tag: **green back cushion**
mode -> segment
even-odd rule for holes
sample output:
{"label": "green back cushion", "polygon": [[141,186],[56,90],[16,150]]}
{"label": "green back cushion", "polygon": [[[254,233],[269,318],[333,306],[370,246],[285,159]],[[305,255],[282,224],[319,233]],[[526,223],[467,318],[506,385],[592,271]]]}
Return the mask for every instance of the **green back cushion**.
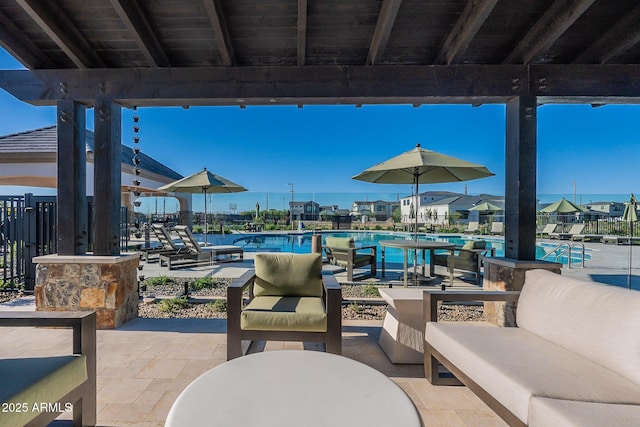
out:
{"label": "green back cushion", "polygon": [[486,247],[487,242],[484,240],[468,240],[462,247],[462,249],[470,250],[473,249],[485,249]]}
{"label": "green back cushion", "polygon": [[345,237],[326,237],[326,246],[327,246],[333,249],[345,249],[352,248],[355,246],[353,238]]}
{"label": "green back cushion", "polygon": [[268,254],[256,254],[254,261],[256,274],[256,278],[253,290],[255,296],[315,297],[322,297],[323,288],[322,283],[322,258],[320,253],[306,254],[294,254],[290,253]]}
{"label": "green back cushion", "polygon": [[485,249],[487,242],[484,240],[469,240],[462,246],[461,250],[458,255],[459,260],[468,260],[472,259],[475,254],[470,250],[475,249]]}

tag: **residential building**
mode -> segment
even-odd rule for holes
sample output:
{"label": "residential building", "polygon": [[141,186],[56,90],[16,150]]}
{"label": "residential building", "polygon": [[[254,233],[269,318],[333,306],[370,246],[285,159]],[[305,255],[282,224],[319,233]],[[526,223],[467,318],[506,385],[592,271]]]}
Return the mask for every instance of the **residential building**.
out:
{"label": "residential building", "polygon": [[320,219],[320,206],[317,202],[313,201],[294,201],[289,203],[289,208],[292,214],[292,220],[308,220],[316,221]]}
{"label": "residential building", "polygon": [[357,217],[365,216],[369,219],[374,219],[377,221],[384,221],[391,217],[392,217],[394,210],[400,207],[400,202],[377,200],[375,201],[354,201],[351,210],[350,215]]}

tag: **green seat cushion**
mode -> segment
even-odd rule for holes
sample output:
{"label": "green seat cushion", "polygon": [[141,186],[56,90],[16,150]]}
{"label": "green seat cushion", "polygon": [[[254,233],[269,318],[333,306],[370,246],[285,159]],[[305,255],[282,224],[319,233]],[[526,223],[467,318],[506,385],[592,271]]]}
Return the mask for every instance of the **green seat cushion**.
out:
{"label": "green seat cushion", "polygon": [[291,297],[261,296],[253,299],[244,309],[241,315],[241,330],[248,330],[323,332],[327,331],[327,317],[322,299],[314,297]]}
{"label": "green seat cushion", "polygon": [[34,406],[43,403],[55,403],[88,379],[85,355],[71,355],[66,356],[28,358],[8,359],[0,359],[0,402],[7,403],[26,403],[28,408],[27,413],[14,411],[0,412],[0,425],[23,425],[38,416],[40,414],[32,410]]}
{"label": "green seat cushion", "polygon": [[278,253],[280,254],[256,254],[254,261],[256,276],[253,292],[255,296],[321,297],[323,293],[322,276],[322,258],[320,253],[306,254]]}
{"label": "green seat cushion", "polygon": [[[355,265],[359,265],[368,264],[371,258],[371,255],[367,254],[355,254],[353,262]],[[344,266],[346,267],[348,265],[348,261],[340,259],[337,259],[336,262],[337,265]]]}

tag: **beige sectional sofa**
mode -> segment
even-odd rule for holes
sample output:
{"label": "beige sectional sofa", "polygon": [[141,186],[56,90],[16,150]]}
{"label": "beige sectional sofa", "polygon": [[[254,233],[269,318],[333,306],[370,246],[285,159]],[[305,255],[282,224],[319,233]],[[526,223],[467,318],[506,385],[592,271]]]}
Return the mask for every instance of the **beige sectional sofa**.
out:
{"label": "beige sectional sofa", "polygon": [[[438,370],[440,362],[511,425],[549,426],[553,425],[584,426],[619,426],[640,425],[640,292],[563,277],[545,270],[528,270],[522,292],[425,292],[426,329],[425,334],[425,374],[432,383],[453,383]],[[475,324],[435,322],[437,301],[484,300],[517,300],[516,327],[498,327]]]}

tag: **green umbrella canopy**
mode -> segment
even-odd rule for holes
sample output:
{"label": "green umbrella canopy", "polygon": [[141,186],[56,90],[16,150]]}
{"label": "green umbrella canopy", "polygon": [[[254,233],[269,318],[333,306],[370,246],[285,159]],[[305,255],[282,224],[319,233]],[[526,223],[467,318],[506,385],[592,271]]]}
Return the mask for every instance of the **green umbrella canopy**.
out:
{"label": "green umbrella canopy", "polygon": [[[375,183],[396,184],[415,184],[415,195],[419,194],[418,188],[420,184],[457,182],[477,179],[495,175],[483,166],[433,151],[424,149],[418,143],[415,148],[369,168],[351,178],[353,179]],[[418,215],[415,215],[415,238],[417,241]]]}
{"label": "green umbrella canopy", "polygon": [[203,193],[205,198],[204,201],[204,216],[205,222],[204,226],[205,234],[205,245],[207,241],[207,200],[206,196],[207,192],[212,193],[231,193],[247,191],[247,189],[227,179],[209,172],[206,167],[201,171],[176,181],[158,188],[160,190],[169,192],[196,193]]}
{"label": "green umbrella canopy", "polygon": [[622,219],[627,222],[634,222],[638,221],[637,212],[637,201],[634,195],[631,194],[629,202],[625,202],[625,208]]}
{"label": "green umbrella canopy", "polygon": [[540,210],[541,213],[552,213],[567,214],[581,212],[587,212],[588,210],[583,207],[573,203],[563,198],[562,199]]}
{"label": "green umbrella canopy", "polygon": [[230,193],[248,191],[247,189],[227,179],[208,171],[205,167],[202,171],[176,181],[158,188],[159,190],[171,192],[196,193]]}
{"label": "green umbrella canopy", "polygon": [[352,179],[376,183],[399,184],[415,184],[459,182],[492,176],[495,175],[482,165],[469,162],[450,156],[421,148],[419,143],[415,148],[367,169],[352,178]]}
{"label": "green umbrella canopy", "polygon": [[503,209],[498,206],[493,204],[489,202],[484,202],[480,204],[473,207],[468,210],[471,211],[482,211],[480,212],[487,211],[502,211]]}

